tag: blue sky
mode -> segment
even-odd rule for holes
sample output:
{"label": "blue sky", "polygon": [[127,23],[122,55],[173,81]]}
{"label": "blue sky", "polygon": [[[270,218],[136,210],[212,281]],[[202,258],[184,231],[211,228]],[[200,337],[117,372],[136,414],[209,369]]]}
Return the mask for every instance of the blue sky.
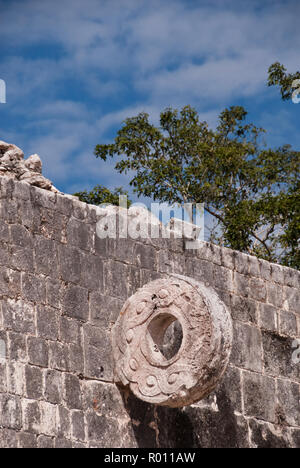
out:
{"label": "blue sky", "polygon": [[300,150],[299,120],[300,105],[281,101],[278,90],[266,86],[268,66],[278,60],[292,72],[300,69],[299,1],[263,1],[131,0],[0,0],[0,79],[5,80],[7,88],[7,104],[0,104],[0,139],[15,143],[24,150],[26,157],[37,152],[42,158],[45,176],[49,177],[57,188],[69,193],[101,183],[111,188],[122,185],[127,187],[129,179],[115,172],[113,162],[103,163],[93,156],[94,145],[111,141],[124,119],[141,111],[148,111],[153,122],[157,123],[160,111],[169,106],[178,108],[189,103],[197,109],[202,119],[214,126],[221,110],[231,105],[244,105],[249,112],[249,120],[267,130],[266,140],[271,147],[289,143]]}

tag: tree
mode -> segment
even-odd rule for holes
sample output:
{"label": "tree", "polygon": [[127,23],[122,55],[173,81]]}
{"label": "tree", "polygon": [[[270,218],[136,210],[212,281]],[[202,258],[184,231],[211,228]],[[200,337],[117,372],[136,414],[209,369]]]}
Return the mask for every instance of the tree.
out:
{"label": "tree", "polygon": [[78,197],[80,201],[91,204],[95,205],[110,204],[115,205],[119,205],[119,195],[127,195],[127,203],[128,207],[132,204],[128,196],[128,192],[123,189],[122,187],[116,188],[112,191],[105,187],[101,185],[96,185],[89,193],[86,190],[73,194]]}
{"label": "tree", "polygon": [[[299,194],[300,190],[299,173],[299,162],[296,171],[297,177],[293,184],[292,184],[286,197],[282,196],[278,204],[278,210],[286,220],[285,230],[280,237],[280,241],[287,250],[286,261],[290,266],[293,266],[299,269],[300,259],[299,248],[300,226],[300,203]],[[299,89],[299,83],[295,82],[300,79],[300,72],[288,73],[285,67],[277,61],[269,67],[268,74],[268,86],[279,86],[281,91],[282,100],[288,100],[292,98],[295,88]]]}
{"label": "tree", "polygon": [[299,153],[286,146],[273,150],[264,148],[260,140],[264,130],[246,122],[247,113],[243,107],[235,106],[224,110],[219,117],[219,123],[216,130],[210,129],[206,122],[201,122],[196,110],[189,106],[184,106],[180,112],[169,107],[161,113],[159,128],[150,123],[148,114],[142,113],[127,119],[119,130],[112,144],[96,145],[95,156],[105,161],[110,157],[119,156],[115,169],[122,174],[132,170],[134,174],[130,183],[136,193],[161,202],[176,203],[188,202],[205,203],[206,211],[217,221],[218,228],[213,240],[226,246],[267,259],[299,268]]}
{"label": "tree", "polygon": [[[300,72],[298,71],[293,74],[288,74],[286,69],[283,65],[278,62],[276,62],[269,67],[268,74],[268,86],[279,86],[281,90],[281,95],[283,100],[288,100],[292,98],[293,92],[295,91],[295,87],[293,84],[296,80],[300,80]],[[296,86],[298,88],[300,86]]]}

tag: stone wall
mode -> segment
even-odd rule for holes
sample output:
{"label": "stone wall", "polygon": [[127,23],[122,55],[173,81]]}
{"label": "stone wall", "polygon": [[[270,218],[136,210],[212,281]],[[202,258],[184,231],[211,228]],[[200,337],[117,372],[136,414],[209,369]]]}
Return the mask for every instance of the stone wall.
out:
{"label": "stone wall", "polygon": [[[184,240],[154,240],[150,241],[116,240],[101,240],[95,235],[96,215],[94,207],[81,203],[72,197],[50,192],[4,177],[0,181],[0,406],[0,447],[188,447],[300,447],[300,418],[299,403],[300,365],[292,362],[293,340],[300,336],[299,291],[299,272],[204,242],[197,251],[184,250]],[[174,409],[147,404],[135,398],[128,390],[118,388],[113,382],[113,366],[110,331],[125,300],[141,286],[156,278],[168,277],[170,273],[183,274],[204,282],[214,287],[231,312],[234,323],[234,339],[230,365],[217,390],[205,400],[183,409]]]}

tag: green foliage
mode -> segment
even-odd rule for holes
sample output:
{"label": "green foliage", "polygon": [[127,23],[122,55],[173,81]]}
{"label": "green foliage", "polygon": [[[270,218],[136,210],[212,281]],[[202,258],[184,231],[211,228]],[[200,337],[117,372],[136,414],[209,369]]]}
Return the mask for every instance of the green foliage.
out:
{"label": "green foliage", "polygon": [[128,207],[132,204],[128,196],[128,192],[121,187],[117,188],[112,191],[105,187],[100,185],[96,185],[90,192],[84,191],[79,192],[74,194],[75,196],[79,197],[79,200],[83,202],[95,205],[110,204],[119,206],[119,195],[127,195],[127,203]]}
{"label": "green foliage", "polygon": [[268,86],[279,86],[281,90],[281,95],[283,100],[287,100],[291,99],[294,90],[293,85],[294,80],[300,79],[300,73],[299,71],[293,74],[288,74],[286,69],[283,65],[278,62],[276,62],[269,67],[268,74]]}
{"label": "green foliage", "polygon": [[188,202],[205,203],[205,208],[215,219],[218,224],[217,233],[212,236],[213,240],[223,245],[267,259],[299,268],[299,152],[293,151],[287,146],[274,150],[263,148],[261,141],[264,130],[246,122],[246,112],[243,107],[235,106],[224,110],[219,117],[219,123],[216,130],[209,129],[206,122],[201,122],[196,110],[189,106],[184,106],[180,112],[176,109],[168,108],[161,113],[159,128],[150,123],[148,114],[142,113],[127,119],[119,130],[112,144],[95,146],[95,155],[105,161],[109,157],[119,156],[115,169],[121,173],[134,172],[131,184],[138,195],[148,196],[160,202],[177,203]]}

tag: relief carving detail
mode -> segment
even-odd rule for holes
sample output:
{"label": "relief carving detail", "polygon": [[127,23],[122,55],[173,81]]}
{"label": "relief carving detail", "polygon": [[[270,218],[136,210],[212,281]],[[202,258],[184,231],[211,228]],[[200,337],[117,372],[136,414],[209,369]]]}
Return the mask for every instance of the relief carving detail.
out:
{"label": "relief carving detail", "polygon": [[[128,386],[137,397],[147,402],[173,407],[182,407],[200,400],[213,391],[226,369],[230,355],[232,343],[232,325],[230,313],[215,291],[202,283],[186,277],[175,275],[167,279],[161,279],[148,283],[127,300],[112,331],[112,336],[115,365],[115,382]],[[166,337],[171,330],[174,334],[175,327],[170,325],[176,323],[177,329],[181,329],[181,343],[179,349],[173,355],[164,352]]]}

